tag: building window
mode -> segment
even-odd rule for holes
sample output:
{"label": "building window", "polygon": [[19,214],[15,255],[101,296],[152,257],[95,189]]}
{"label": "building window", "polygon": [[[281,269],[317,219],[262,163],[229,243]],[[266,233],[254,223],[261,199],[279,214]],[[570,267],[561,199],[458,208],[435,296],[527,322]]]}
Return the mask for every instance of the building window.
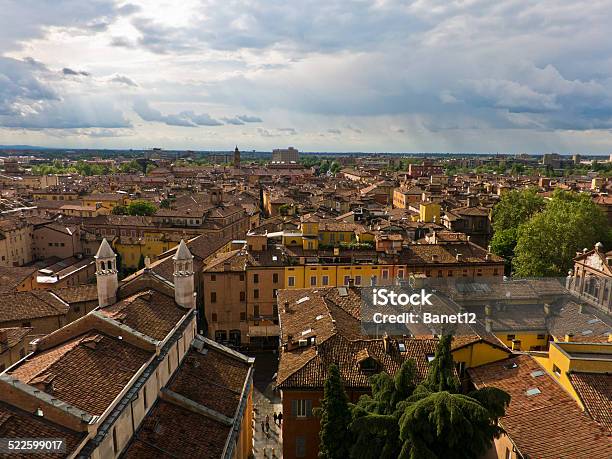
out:
{"label": "building window", "polygon": [[322,277],[322,285],[324,286],[328,286],[329,284],[329,276],[325,275],[323,276]]}
{"label": "building window", "polygon": [[146,387],[147,386],[143,387],[143,395],[144,409],[146,410],[148,407],[148,401],[147,396]]}
{"label": "building window", "polygon": [[557,365],[553,364],[553,373],[558,377],[562,376],[561,375],[561,371],[559,367]]}
{"label": "building window", "polygon": [[257,299],[259,298],[259,291],[258,289],[254,289],[253,292],[253,297]]}
{"label": "building window", "polygon": [[512,453],[510,449],[508,448],[506,448],[505,455],[505,459],[512,459]]}
{"label": "building window", "polygon": [[515,335],[513,334],[508,334],[507,337],[507,341],[511,341],[515,339]]}
{"label": "building window", "polygon": [[355,278],[355,285],[360,286],[362,281],[362,279],[361,275],[356,275]]}
{"label": "building window", "polygon": [[375,275],[374,274],[371,278],[371,286],[376,286],[377,284],[377,276]]}
{"label": "building window", "polygon": [[350,280],[350,276],[344,276],[344,285],[347,286],[349,285]]}
{"label": "building window", "polygon": [[279,280],[278,274],[279,273],[273,273],[273,283],[278,283],[278,278]]}
{"label": "building window", "polygon": [[306,444],[305,437],[300,436],[296,436],[296,457],[301,458],[305,457],[306,455]]}
{"label": "building window", "polygon": [[499,272],[498,268],[494,268],[493,273],[494,276],[498,276]]}
{"label": "building window", "polygon": [[255,304],[253,307],[254,315],[255,318],[260,317],[260,312],[259,305]]}
{"label": "building window", "polygon": [[244,280],[244,273],[241,273],[239,277],[240,281],[243,282]]}
{"label": "building window", "polygon": [[240,321],[242,322],[246,322],[247,318],[246,320],[246,312],[241,312],[240,315]]}
{"label": "building window", "polygon": [[389,274],[388,270],[382,270],[382,278],[383,280],[387,280],[389,276]]}
{"label": "building window", "polygon": [[310,285],[312,286],[316,286],[317,284],[317,277],[315,276],[311,276],[310,279]]}
{"label": "building window", "polygon": [[218,313],[212,313],[211,316],[211,321],[213,322],[217,322],[218,319],[217,314]]}
{"label": "building window", "polygon": [[241,302],[245,301],[245,293],[246,292],[242,291],[240,293],[240,300]]}
{"label": "building window", "polygon": [[400,269],[398,272],[398,277],[399,279],[403,279],[404,277],[404,270]]}
{"label": "building window", "polygon": [[538,340],[543,340],[545,339],[545,335],[543,334],[538,334],[537,337]]}
{"label": "building window", "polygon": [[217,299],[217,297],[216,292],[211,292],[210,295],[211,303],[216,303]]}
{"label": "building window", "polygon": [[289,276],[288,279],[288,286],[291,287],[295,286],[295,277],[293,276]]}
{"label": "building window", "polygon": [[258,274],[254,274],[253,277],[253,283],[259,283],[259,276]]}
{"label": "building window", "polygon": [[216,282],[216,275],[212,274],[210,277],[210,280],[214,282],[215,280]]}
{"label": "building window", "polygon": [[312,400],[298,399],[300,400],[292,400],[292,415],[298,418],[311,417],[312,415]]}

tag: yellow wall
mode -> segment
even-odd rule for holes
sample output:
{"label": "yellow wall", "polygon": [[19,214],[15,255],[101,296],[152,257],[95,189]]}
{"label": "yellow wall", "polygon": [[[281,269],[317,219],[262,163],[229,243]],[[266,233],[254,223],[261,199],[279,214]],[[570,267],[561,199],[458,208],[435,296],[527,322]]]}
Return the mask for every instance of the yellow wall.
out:
{"label": "yellow wall", "polygon": [[[520,349],[515,349],[523,351],[538,350],[545,350],[548,343],[548,336],[547,331],[521,332],[514,331],[508,330],[510,331],[495,331],[495,336],[505,344],[508,348],[512,349],[513,344],[511,339],[508,339],[508,335],[514,335],[516,340],[521,340]],[[543,335],[544,338],[538,339],[538,335]]]}
{"label": "yellow wall", "polygon": [[[311,288],[311,277],[315,276],[317,279],[316,287],[323,287],[323,276],[328,276],[328,284],[325,286],[343,286],[345,276],[349,276],[355,280],[357,276],[361,276],[361,283],[354,285],[370,286],[371,279],[372,275],[377,277],[377,284],[381,285],[389,282],[395,275],[394,267],[389,265],[303,265],[285,267],[285,288]],[[387,280],[383,280],[382,275],[383,268],[387,270],[389,274]],[[295,277],[294,285],[290,285],[289,281],[289,277]]]}
{"label": "yellow wall", "polygon": [[435,222],[440,223],[440,211],[441,209],[439,204],[431,202],[432,203],[421,203],[419,207],[419,217],[420,221],[425,222],[434,222],[434,216],[435,218]]}
{"label": "yellow wall", "polygon": [[480,342],[452,351],[453,358],[456,363],[462,362],[465,364],[465,368],[475,367],[497,361],[501,360],[507,357],[509,352],[502,350],[484,342]]}
{"label": "yellow wall", "polygon": [[118,242],[114,244],[114,248],[121,256],[123,266],[129,268],[138,268],[141,255],[153,259],[162,253],[176,246],[178,242],[168,241],[163,241],[145,233],[145,237],[143,243],[126,244]]}
{"label": "yellow wall", "polygon": [[[597,344],[567,343],[561,342],[559,343],[551,343],[548,354],[540,355],[534,355],[535,360],[564,387],[582,407],[582,404],[568,377],[567,373],[571,371],[590,372],[602,373],[607,372],[612,372],[612,360],[608,359],[600,359],[602,360],[584,358],[579,355],[569,356],[568,352],[572,353],[576,352],[583,353],[601,353],[612,355],[612,344],[605,343]],[[555,371],[557,367],[559,371]]]}
{"label": "yellow wall", "polygon": [[351,242],[354,238],[354,232],[350,231],[321,231],[319,234],[320,242],[323,244],[337,244],[340,242]]}

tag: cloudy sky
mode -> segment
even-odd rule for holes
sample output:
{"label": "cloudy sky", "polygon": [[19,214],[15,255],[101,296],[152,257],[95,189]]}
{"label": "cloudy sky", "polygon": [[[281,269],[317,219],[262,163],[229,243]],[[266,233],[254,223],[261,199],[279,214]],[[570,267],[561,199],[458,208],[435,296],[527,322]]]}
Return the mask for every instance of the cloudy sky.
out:
{"label": "cloudy sky", "polygon": [[66,147],[228,149],[237,144],[246,151],[292,145],[305,151],[432,151],[612,153],[612,0],[406,0],[191,0],[173,1],[53,0],[0,0],[0,144],[22,144]]}

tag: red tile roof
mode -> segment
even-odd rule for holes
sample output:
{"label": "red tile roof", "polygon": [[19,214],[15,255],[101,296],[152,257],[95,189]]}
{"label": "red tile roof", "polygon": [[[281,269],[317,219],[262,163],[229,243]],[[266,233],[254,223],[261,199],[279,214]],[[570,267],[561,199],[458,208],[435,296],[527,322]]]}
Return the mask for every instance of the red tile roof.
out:
{"label": "red tile roof", "polygon": [[[591,419],[580,408],[567,392],[529,355],[521,355],[467,370],[476,387],[496,387],[509,393],[512,397],[510,405],[500,423],[523,457],[527,456],[542,459],[574,458],[609,459],[612,455],[612,441],[605,429]],[[527,395],[527,390],[536,388],[541,392],[534,395]],[[532,376],[535,371],[543,371],[539,376]]]}
{"label": "red tile roof", "polygon": [[38,387],[45,392],[86,412],[95,415],[100,415],[104,412],[137,372],[149,359],[153,353],[141,349],[126,342],[93,330],[50,349],[35,353],[12,370],[9,374],[27,384]]}

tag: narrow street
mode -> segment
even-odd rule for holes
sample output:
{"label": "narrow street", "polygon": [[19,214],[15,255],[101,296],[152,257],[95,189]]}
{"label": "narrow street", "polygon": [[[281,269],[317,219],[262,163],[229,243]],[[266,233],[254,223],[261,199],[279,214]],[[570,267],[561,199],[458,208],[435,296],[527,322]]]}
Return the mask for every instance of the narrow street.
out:
{"label": "narrow street", "polygon": [[[258,459],[261,458],[282,458],[282,438],[280,425],[274,421],[274,413],[282,413],[282,408],[280,395],[273,391],[274,383],[274,378],[278,368],[277,354],[270,352],[255,353],[250,355],[255,357],[254,390],[254,432],[253,436],[254,440],[254,457]],[[269,416],[269,431],[266,431],[266,416]]]}

